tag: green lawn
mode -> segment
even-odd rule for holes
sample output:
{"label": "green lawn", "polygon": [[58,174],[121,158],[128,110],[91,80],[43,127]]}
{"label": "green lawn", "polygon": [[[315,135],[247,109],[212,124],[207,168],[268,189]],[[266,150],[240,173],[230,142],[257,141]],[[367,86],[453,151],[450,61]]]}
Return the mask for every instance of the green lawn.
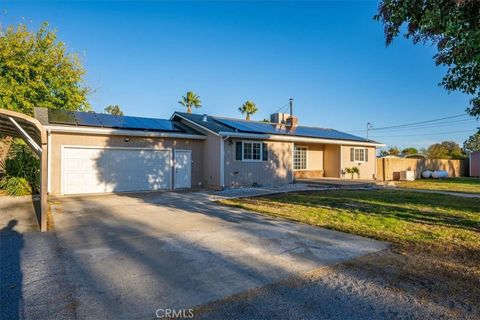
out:
{"label": "green lawn", "polygon": [[[386,241],[391,243],[391,249],[346,262],[338,266],[339,272],[359,275],[359,281],[371,282],[378,286],[377,281],[390,290],[400,290],[420,299],[435,301],[446,310],[451,318],[478,318],[480,311],[478,304],[480,297],[480,199],[398,190],[387,189],[385,190],[338,190],[290,193],[269,196],[219,201],[223,204],[259,212],[264,214]],[[467,316],[461,316],[464,311],[463,306],[468,306]]]}
{"label": "green lawn", "polygon": [[262,197],[248,198],[220,201],[225,205],[233,206],[259,212],[273,216],[285,218],[313,225],[351,233],[390,242],[398,249],[405,250],[414,248],[425,249],[434,249],[440,251],[472,254],[480,261],[480,199],[467,198],[414,192],[387,190],[367,190],[363,191],[349,190],[339,190],[335,191],[301,192]]}
{"label": "green lawn", "polygon": [[396,186],[404,188],[408,188],[430,190],[450,191],[454,192],[473,193],[480,194],[480,178],[447,178],[445,179],[424,179],[412,181],[397,182]]}

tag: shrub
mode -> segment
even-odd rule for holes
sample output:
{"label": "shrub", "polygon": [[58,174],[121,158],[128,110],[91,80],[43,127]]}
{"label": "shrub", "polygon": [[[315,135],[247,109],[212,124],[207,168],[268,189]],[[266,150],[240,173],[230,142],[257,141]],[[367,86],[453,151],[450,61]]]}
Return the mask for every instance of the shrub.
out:
{"label": "shrub", "polygon": [[4,176],[0,181],[0,189],[3,189],[8,195],[15,196],[23,196],[32,194],[32,188],[29,182],[24,178],[20,177],[8,176]]}
{"label": "shrub", "polygon": [[353,167],[351,168],[352,172],[352,177],[353,179],[353,174],[357,174],[358,179],[359,178],[360,172],[359,168],[355,166],[356,167]]}
{"label": "shrub", "polygon": [[5,172],[5,177],[3,177],[0,183],[0,188],[5,190],[8,195],[25,195],[39,192],[40,184],[40,162],[37,157],[23,141],[18,139],[12,144],[7,158],[1,165]]}
{"label": "shrub", "polygon": [[358,167],[354,167],[350,168],[345,168],[345,171],[346,173],[351,175],[351,179],[355,178],[354,177],[354,174],[357,174],[358,178],[359,178],[360,171]]}

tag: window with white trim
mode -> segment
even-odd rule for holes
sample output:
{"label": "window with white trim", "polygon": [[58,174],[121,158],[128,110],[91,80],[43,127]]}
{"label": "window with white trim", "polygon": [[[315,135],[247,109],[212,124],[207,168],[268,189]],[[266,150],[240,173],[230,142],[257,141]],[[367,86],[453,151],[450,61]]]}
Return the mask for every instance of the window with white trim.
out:
{"label": "window with white trim", "polygon": [[258,142],[243,142],[243,160],[254,161],[262,161],[262,143]]}
{"label": "window with white trim", "polygon": [[293,164],[294,170],[306,170],[307,168],[307,147],[294,146],[294,151]]}
{"label": "window with white trim", "polygon": [[368,162],[368,149],[366,148],[350,148],[350,161],[353,162]]}

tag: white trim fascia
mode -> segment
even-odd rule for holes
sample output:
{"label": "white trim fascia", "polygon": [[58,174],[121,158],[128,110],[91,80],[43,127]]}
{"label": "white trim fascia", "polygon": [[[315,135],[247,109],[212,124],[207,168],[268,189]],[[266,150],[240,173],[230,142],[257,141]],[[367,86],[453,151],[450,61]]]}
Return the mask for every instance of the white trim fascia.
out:
{"label": "white trim fascia", "polygon": [[203,140],[207,138],[201,135],[189,134],[176,133],[154,132],[150,131],[146,132],[137,130],[128,130],[120,129],[100,128],[82,127],[64,126],[50,126],[43,126],[52,132],[69,133],[82,133],[86,134],[107,135],[132,136],[142,137],[163,138],[195,139]]}
{"label": "white trim fascia", "polygon": [[219,132],[220,136],[228,136],[237,138],[241,138],[263,140],[275,140],[279,141],[300,142],[305,142],[318,143],[329,144],[348,145],[369,146],[378,147],[385,146],[385,144],[377,143],[356,141],[346,140],[339,140],[327,139],[315,138],[292,136],[277,135],[259,134],[242,133],[230,132]]}
{"label": "white trim fascia", "polygon": [[175,113],[171,116],[170,120],[172,120],[174,116],[178,116],[180,118],[186,121],[195,126],[199,127],[208,132],[215,135],[215,136],[219,136],[220,134],[213,131],[203,126],[180,115],[176,113]]}

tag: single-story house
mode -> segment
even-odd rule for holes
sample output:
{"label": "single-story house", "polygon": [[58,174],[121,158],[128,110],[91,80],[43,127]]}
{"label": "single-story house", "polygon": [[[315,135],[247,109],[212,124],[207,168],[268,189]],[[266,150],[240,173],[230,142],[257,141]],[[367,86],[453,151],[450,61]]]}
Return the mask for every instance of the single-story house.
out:
{"label": "single-story house", "polygon": [[383,144],[335,130],[315,127],[299,126],[297,118],[286,114],[273,114],[270,122],[247,121],[207,115],[176,112],[168,119],[158,119],[45,109],[36,108],[34,117],[46,128],[48,143],[48,193],[55,195],[114,192],[145,191],[168,189],[184,189],[202,187],[217,189],[232,187],[287,184],[301,178],[351,178],[344,173],[346,168],[355,166],[360,169],[360,179],[375,179],[376,165],[376,148]]}

